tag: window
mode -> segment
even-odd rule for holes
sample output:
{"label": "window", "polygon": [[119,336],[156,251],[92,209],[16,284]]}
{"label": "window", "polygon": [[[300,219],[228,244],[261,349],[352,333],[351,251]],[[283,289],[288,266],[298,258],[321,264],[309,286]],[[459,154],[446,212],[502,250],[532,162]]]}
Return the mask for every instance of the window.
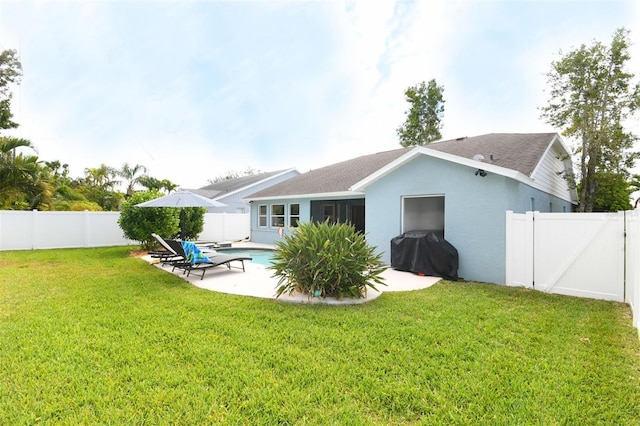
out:
{"label": "window", "polygon": [[284,204],[275,204],[271,206],[271,227],[283,227],[285,223],[285,208]]}
{"label": "window", "polygon": [[403,198],[403,213],[402,232],[418,230],[426,230],[439,232],[441,236],[444,236],[445,224],[445,197],[440,195],[426,195],[424,196],[407,196]]}
{"label": "window", "polygon": [[322,221],[328,221],[328,223],[335,223],[335,210],[334,205],[323,205],[322,208]]}
{"label": "window", "polygon": [[267,206],[265,205],[259,205],[258,208],[258,226],[261,227],[266,227],[267,225]]}
{"label": "window", "polygon": [[299,204],[290,204],[289,207],[289,225],[292,227],[298,227],[298,224],[300,220],[300,208]]}

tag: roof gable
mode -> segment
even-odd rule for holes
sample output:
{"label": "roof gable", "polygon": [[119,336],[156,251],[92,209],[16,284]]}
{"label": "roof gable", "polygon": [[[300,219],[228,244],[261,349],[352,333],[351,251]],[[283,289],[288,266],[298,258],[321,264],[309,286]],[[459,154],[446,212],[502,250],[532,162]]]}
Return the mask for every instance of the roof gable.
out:
{"label": "roof gable", "polygon": [[552,144],[556,143],[569,154],[557,133],[535,133],[529,134],[495,133],[478,136],[461,138],[432,143],[421,147],[410,147],[363,156],[310,171],[247,197],[251,199],[302,196],[318,196],[322,194],[346,194],[356,192],[363,192],[367,185],[377,180],[418,155],[426,155],[471,167],[482,165],[483,169],[524,182],[535,187],[532,176],[539,163]]}
{"label": "roof gable", "polygon": [[295,171],[295,168],[281,170],[270,172],[266,172],[253,175],[244,176],[232,179],[227,179],[207,185],[197,189],[191,189],[190,191],[203,196],[214,199],[227,196],[249,188],[263,182],[290,172]]}

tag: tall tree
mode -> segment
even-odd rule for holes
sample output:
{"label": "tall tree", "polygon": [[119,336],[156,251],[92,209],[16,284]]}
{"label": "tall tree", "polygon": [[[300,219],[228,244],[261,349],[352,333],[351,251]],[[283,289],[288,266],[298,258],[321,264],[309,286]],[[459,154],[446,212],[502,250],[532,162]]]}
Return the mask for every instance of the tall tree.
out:
{"label": "tall tree", "polygon": [[0,208],[7,209],[34,209],[49,208],[52,192],[52,188],[49,171],[44,168],[36,155],[23,154],[20,150],[25,149],[36,151],[30,141],[20,138],[6,137],[2,136],[0,140]]}
{"label": "tall tree", "polygon": [[178,185],[166,179],[160,180],[150,176],[144,175],[139,177],[138,183],[150,191],[154,190],[159,191],[163,191],[169,193],[174,190],[178,188]]}
{"label": "tall tree", "polygon": [[548,82],[551,87],[548,105],[542,108],[542,116],[549,123],[562,129],[563,134],[578,141],[578,145],[575,152],[579,157],[579,190],[580,200],[579,211],[588,212],[593,211],[596,200],[602,200],[608,197],[598,197],[598,176],[616,174],[628,177],[628,170],[633,166],[638,154],[630,151],[638,136],[624,129],[623,124],[640,106],[640,85],[632,82],[634,75],[626,70],[625,66],[630,57],[629,50],[628,31],[622,28],[616,31],[609,47],[595,40],[591,46],[583,45],[565,54],[557,61],[552,62],[552,68],[548,75]]}
{"label": "tall tree", "polygon": [[14,50],[5,50],[0,53],[0,129],[6,129],[15,128],[19,125],[12,121],[12,114],[10,108],[10,103],[12,95],[10,88],[11,84],[15,83],[19,83],[22,72],[22,67],[20,62],[17,57],[17,52]]}
{"label": "tall tree", "polygon": [[397,130],[401,145],[405,147],[415,145],[424,145],[432,142],[441,139],[442,120],[444,115],[444,101],[443,97],[444,87],[438,85],[435,79],[431,79],[428,83],[422,82],[415,86],[409,87],[405,92],[406,99],[411,105],[409,110],[405,112],[406,118],[404,123]]}
{"label": "tall tree", "polygon": [[117,177],[117,173],[115,169],[107,166],[104,164],[97,168],[85,168],[85,176],[79,183],[77,189],[85,196],[87,200],[97,203],[103,209],[109,211],[119,210],[120,205],[123,197],[122,193],[115,191],[114,187],[120,182],[115,179]]}
{"label": "tall tree", "polygon": [[142,176],[147,173],[147,169],[145,166],[136,164],[136,165],[132,167],[128,163],[124,163],[121,169],[117,171],[117,174],[124,179],[125,179],[127,187],[126,186],[125,198],[130,198],[133,194],[135,185],[139,183]]}

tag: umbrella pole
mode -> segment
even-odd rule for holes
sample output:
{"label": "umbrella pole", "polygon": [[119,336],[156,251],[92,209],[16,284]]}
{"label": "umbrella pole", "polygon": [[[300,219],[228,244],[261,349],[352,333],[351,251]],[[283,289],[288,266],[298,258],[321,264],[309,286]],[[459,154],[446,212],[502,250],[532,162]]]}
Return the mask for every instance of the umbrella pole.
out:
{"label": "umbrella pole", "polygon": [[181,240],[184,241],[186,240],[186,236],[185,221],[186,217],[185,210],[184,208],[181,208],[181,217],[180,221],[181,231]]}

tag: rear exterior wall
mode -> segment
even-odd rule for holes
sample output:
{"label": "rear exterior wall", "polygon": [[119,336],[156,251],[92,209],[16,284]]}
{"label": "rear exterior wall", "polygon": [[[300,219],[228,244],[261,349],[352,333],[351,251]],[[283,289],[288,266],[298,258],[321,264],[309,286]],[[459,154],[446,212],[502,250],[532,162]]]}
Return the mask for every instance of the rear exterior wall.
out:
{"label": "rear exterior wall", "polygon": [[484,177],[475,174],[476,169],[426,156],[419,156],[378,180],[366,188],[366,227],[369,244],[376,245],[385,262],[390,263],[390,240],[402,232],[402,199],[406,196],[444,196],[445,212],[445,239],[457,249],[459,256],[459,275],[462,279],[501,284],[505,283],[505,211],[524,212],[531,209],[532,205],[546,212],[550,206],[556,211],[571,211],[571,204],[509,178],[491,173]]}

